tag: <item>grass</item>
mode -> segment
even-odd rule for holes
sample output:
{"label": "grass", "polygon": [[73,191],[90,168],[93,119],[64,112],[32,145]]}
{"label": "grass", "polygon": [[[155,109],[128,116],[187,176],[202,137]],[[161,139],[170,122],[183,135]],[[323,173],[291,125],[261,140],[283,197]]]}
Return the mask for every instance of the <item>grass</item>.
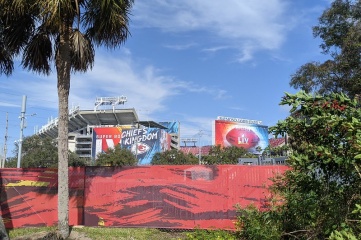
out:
{"label": "grass", "polygon": [[[72,228],[69,240],[74,239],[81,239],[81,237],[85,236],[92,240],[165,240],[205,240],[203,239],[212,240],[232,240],[237,239],[235,233],[224,230],[204,230],[195,228],[191,231],[173,230],[164,230],[149,228],[129,228],[95,227],[78,226]],[[55,233],[57,229],[56,227],[42,227],[38,228],[34,227],[35,228],[23,228],[11,229],[9,232],[10,239],[51,239],[55,238],[42,238],[49,233]]]}
{"label": "grass", "polygon": [[138,239],[160,240],[175,239],[186,239],[186,234],[180,231],[176,232],[171,232],[161,231],[157,229],[147,228],[100,228],[84,227],[75,230],[83,233],[95,240],[98,239],[106,240],[125,239],[129,240]]}
{"label": "grass", "polygon": [[[84,233],[85,235],[93,240],[123,240],[145,240],[143,239],[152,240],[178,240],[187,239],[186,232],[178,231],[162,231],[157,229],[145,228],[124,228],[84,227],[75,227],[70,231],[74,231],[80,233]],[[21,228],[13,229],[9,230],[9,236],[11,240],[17,237],[31,236],[37,233],[43,232],[47,233],[56,231],[56,227],[45,227],[37,228]]]}
{"label": "grass", "polygon": [[16,237],[25,236],[26,236],[41,232],[49,232],[56,231],[56,227],[32,227],[30,228],[22,228],[10,229],[8,233],[11,240],[12,239]]}

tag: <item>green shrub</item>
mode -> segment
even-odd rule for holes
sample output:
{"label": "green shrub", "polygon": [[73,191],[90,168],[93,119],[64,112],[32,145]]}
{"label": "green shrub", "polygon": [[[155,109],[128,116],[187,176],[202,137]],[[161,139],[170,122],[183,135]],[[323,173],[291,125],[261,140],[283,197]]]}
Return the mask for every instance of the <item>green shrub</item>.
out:
{"label": "green shrub", "polygon": [[279,214],[276,210],[270,209],[266,211],[262,211],[253,205],[250,205],[245,208],[241,208],[240,206],[236,206],[239,215],[237,218],[236,226],[238,230],[238,235],[240,239],[255,240],[271,240],[280,239],[282,234],[281,225],[279,219]]}
{"label": "green shrub", "polygon": [[192,240],[201,240],[205,239],[210,240],[234,240],[238,239],[236,235],[236,233],[224,230],[207,230],[197,229],[193,232],[187,233],[187,238],[185,239]]}

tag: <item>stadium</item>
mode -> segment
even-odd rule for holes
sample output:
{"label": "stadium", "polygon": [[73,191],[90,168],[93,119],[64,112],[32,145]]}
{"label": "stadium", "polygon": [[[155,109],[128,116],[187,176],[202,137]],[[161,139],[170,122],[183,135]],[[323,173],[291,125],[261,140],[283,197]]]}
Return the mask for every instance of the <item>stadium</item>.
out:
{"label": "stadium", "polygon": [[[95,159],[97,154],[117,144],[121,144],[122,146],[131,150],[137,157],[139,164],[149,164],[154,153],[168,149],[175,148],[179,149],[179,124],[176,122],[167,122],[159,123],[152,121],[141,121],[138,116],[135,108],[117,108],[117,106],[122,105],[127,101],[127,97],[122,96],[118,97],[102,97],[96,98],[94,110],[82,110],[78,107],[71,109],[69,113],[69,136],[68,140],[69,150],[76,153],[79,157]],[[37,134],[41,136],[48,136],[56,140],[58,133],[58,118],[50,120],[47,124],[43,126],[38,130]],[[102,105],[107,108],[101,109]]]}
{"label": "stadium", "polygon": [[[198,157],[208,155],[211,146],[197,146],[198,138],[180,138],[180,122],[166,122],[142,121],[134,108],[119,108],[118,105],[124,105],[128,98],[122,96],[119,97],[102,97],[96,98],[94,110],[82,110],[78,107],[71,109],[69,113],[69,133],[68,142],[69,150],[76,153],[80,157],[96,160],[97,154],[101,153],[114,146],[120,144],[122,148],[128,149],[136,156],[139,165],[146,165],[150,163],[155,153],[177,148],[185,153],[190,153]],[[236,118],[220,117],[213,121],[212,138],[212,145],[220,145],[223,147],[235,146],[244,148],[249,152],[256,155],[260,155],[267,146],[271,145],[274,147],[284,144],[284,141],[275,141],[272,139],[268,139],[268,127],[263,125],[261,121]],[[58,118],[50,120],[47,124],[43,126],[38,130],[37,134],[41,136],[48,136],[56,140],[58,133]]]}

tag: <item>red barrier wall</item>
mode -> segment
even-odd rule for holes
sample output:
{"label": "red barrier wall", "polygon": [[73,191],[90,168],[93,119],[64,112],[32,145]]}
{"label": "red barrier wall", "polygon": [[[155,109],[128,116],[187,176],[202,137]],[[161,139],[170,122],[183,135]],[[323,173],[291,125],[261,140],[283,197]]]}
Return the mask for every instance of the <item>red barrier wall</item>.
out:
{"label": "red barrier wall", "polygon": [[[69,219],[70,225],[128,227],[143,227],[192,229],[196,227],[205,228],[218,228],[233,229],[236,215],[235,203],[244,206],[253,203],[260,208],[268,192],[265,187],[271,183],[269,178],[286,170],[287,166],[247,166],[227,165],[211,166],[144,166],[119,168],[105,167],[69,168],[70,199],[69,206]],[[0,169],[1,189],[1,210],[4,221],[7,228],[38,226],[52,226],[57,224],[57,169]]]}
{"label": "red barrier wall", "polygon": [[[5,226],[9,228],[45,226],[52,226],[57,225],[57,169],[36,168],[32,169],[0,169],[1,203],[1,212]],[[69,168],[69,225],[82,225],[83,221],[84,188],[85,176],[85,168]]]}

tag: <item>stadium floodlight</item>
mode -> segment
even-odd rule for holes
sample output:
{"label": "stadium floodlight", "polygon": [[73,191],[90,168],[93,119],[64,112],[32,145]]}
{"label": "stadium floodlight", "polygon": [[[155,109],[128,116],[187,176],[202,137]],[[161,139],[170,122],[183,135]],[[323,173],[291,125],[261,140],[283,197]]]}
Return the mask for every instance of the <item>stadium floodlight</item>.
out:
{"label": "stadium floodlight", "polygon": [[94,111],[96,111],[97,110],[99,106],[106,105],[112,105],[114,111],[115,106],[118,105],[125,104],[126,101],[127,103],[127,97],[123,96],[119,96],[117,97],[98,97],[96,98]]}
{"label": "stadium floodlight", "polygon": [[196,138],[181,138],[180,140],[182,143],[183,141],[186,147],[188,145],[186,144],[190,142],[193,143],[195,146],[195,143],[200,139]]}

